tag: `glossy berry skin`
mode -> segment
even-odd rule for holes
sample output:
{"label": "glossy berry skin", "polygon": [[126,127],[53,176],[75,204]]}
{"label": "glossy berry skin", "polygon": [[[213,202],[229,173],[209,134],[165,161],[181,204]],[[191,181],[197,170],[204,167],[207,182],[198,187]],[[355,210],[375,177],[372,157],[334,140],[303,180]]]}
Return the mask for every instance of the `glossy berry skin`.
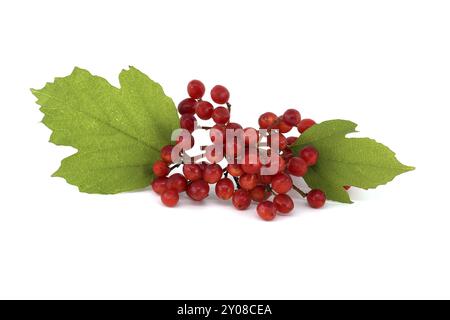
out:
{"label": "glossy berry skin", "polygon": [[219,107],[215,108],[212,114],[212,118],[215,123],[218,124],[225,124],[229,121],[230,117],[230,114],[227,108],[223,107]]}
{"label": "glossy berry skin", "polygon": [[179,173],[175,173],[168,178],[167,183],[167,189],[171,189],[175,190],[179,193],[186,191],[187,187],[187,181],[185,177],[181,174]]}
{"label": "glossy berry skin", "polygon": [[243,210],[247,209],[250,205],[251,203],[251,199],[250,195],[248,191],[241,189],[237,189],[234,193],[232,197],[232,202],[235,207],[239,210]]}
{"label": "glossy berry skin", "polygon": [[165,191],[167,190],[167,182],[168,178],[166,177],[158,177],[152,181],[152,187],[153,191],[160,195]]}
{"label": "glossy berry skin", "polygon": [[276,208],[273,202],[269,201],[266,201],[259,203],[257,207],[257,212],[260,217],[265,221],[269,221],[273,220],[276,216],[276,212],[277,212]]}
{"label": "glossy berry skin", "polygon": [[301,119],[301,115],[300,115],[299,111],[298,111],[294,109],[287,109],[283,115],[283,119],[288,125],[292,126],[296,126],[300,123]]}
{"label": "glossy berry skin", "polygon": [[259,127],[262,129],[267,129],[272,127],[277,120],[278,119],[277,115],[271,112],[266,112],[261,115],[258,120]]}
{"label": "glossy berry skin", "polygon": [[216,164],[210,164],[206,166],[206,167],[203,171],[203,180],[210,184],[212,184],[216,183],[221,179],[223,171],[220,165]]}
{"label": "glossy berry skin", "polygon": [[319,208],[323,207],[326,201],[326,197],[324,193],[321,190],[315,189],[309,192],[307,196],[307,201],[311,208]]}
{"label": "glossy berry skin", "polygon": [[163,204],[169,207],[175,207],[179,200],[179,195],[177,191],[173,189],[168,189],[161,194],[161,200]]}
{"label": "glossy berry skin", "polygon": [[260,185],[258,185],[250,191],[250,195],[253,201],[257,202],[261,202],[268,199],[270,195],[270,192],[266,190],[266,189],[264,186]]}
{"label": "glossy berry skin", "polygon": [[310,119],[304,119],[300,121],[300,122],[297,126],[298,131],[301,133],[303,133],[311,127],[317,123],[314,120]]}
{"label": "glossy berry skin", "polygon": [[233,196],[234,192],[234,185],[231,179],[227,178],[222,178],[224,179],[219,180],[216,185],[215,188],[215,192],[218,198],[219,198],[223,200],[228,200]]}
{"label": "glossy berry skin", "polygon": [[288,146],[291,146],[292,145],[297,141],[298,137],[296,137],[290,136],[292,137],[288,137],[286,140]]}
{"label": "glossy berry skin", "polygon": [[284,148],[282,155],[283,159],[285,159],[287,161],[293,157],[294,156],[293,152],[290,148],[286,148],[285,150]]}
{"label": "glossy berry skin", "polygon": [[199,101],[197,103],[195,111],[198,117],[203,120],[209,120],[212,116],[214,109],[213,105],[209,102],[205,101]]}
{"label": "glossy berry skin", "polygon": [[152,168],[155,175],[155,176],[159,177],[163,177],[168,175],[170,171],[170,170],[167,165],[167,163],[161,160],[156,160],[158,161],[155,161]]}
{"label": "glossy berry skin", "polygon": [[348,191],[351,187],[352,186],[344,186],[344,189]]}
{"label": "glossy berry skin", "polygon": [[171,145],[165,145],[161,150],[160,155],[162,160],[168,163],[172,163],[172,159],[171,155],[173,148],[173,146]]}
{"label": "glossy berry skin", "polygon": [[192,199],[196,201],[201,201],[207,197],[210,189],[208,183],[203,180],[196,180],[198,181],[194,181],[188,185],[187,190],[187,195]]}
{"label": "glossy berry skin", "polygon": [[259,179],[258,175],[254,174],[248,174],[246,173],[239,178],[239,183],[242,189],[249,191],[255,188],[257,185],[259,181]]}
{"label": "glossy berry skin", "polygon": [[275,192],[280,193],[286,193],[290,190],[291,190],[293,184],[292,180],[289,175],[288,175],[284,173],[277,173],[273,178],[271,184],[272,184],[272,188]]}
{"label": "glossy berry skin", "polygon": [[182,100],[178,105],[178,112],[182,115],[187,114],[191,114],[191,115],[195,114],[195,109],[197,102],[196,100],[191,98],[189,98]]}
{"label": "glossy berry skin", "polygon": [[183,173],[187,180],[194,181],[202,179],[203,175],[202,169],[201,169],[200,165],[196,164],[185,164],[183,167]]}
{"label": "glossy berry skin", "polygon": [[190,114],[185,114],[180,117],[180,127],[187,130],[192,133],[194,131],[195,127],[196,120],[194,116]]}
{"label": "glossy berry skin", "polygon": [[267,141],[268,145],[272,148],[274,148],[274,145],[273,147],[272,142],[274,142],[278,141],[278,150],[284,150],[288,145],[286,137],[283,134],[279,133],[273,133],[267,137]]}
{"label": "glossy berry skin", "polygon": [[285,194],[279,194],[274,197],[273,202],[278,212],[282,214],[286,214],[290,213],[293,209],[294,207],[294,203],[292,199],[289,195]]}
{"label": "glossy berry skin", "polygon": [[241,165],[242,170],[246,173],[251,174],[255,174],[259,173],[262,166],[262,165],[258,157],[252,156],[248,155],[245,155],[243,163]]}
{"label": "glossy berry skin", "polygon": [[285,133],[289,132],[292,128],[292,126],[287,123],[281,118],[279,118],[279,122],[277,126],[277,130],[278,129],[280,133]]}
{"label": "glossy berry skin", "polygon": [[228,173],[231,175],[235,177],[238,177],[244,174],[244,170],[243,172],[241,165],[237,164],[228,164],[227,169]]}
{"label": "glossy berry skin", "polygon": [[260,178],[260,182],[264,184],[270,184],[273,178],[273,175],[261,175]]}
{"label": "glossy berry skin", "polygon": [[214,102],[218,104],[224,104],[228,102],[229,100],[230,94],[227,88],[221,85],[217,85],[213,87],[211,91],[211,97]]}
{"label": "glossy berry skin", "polygon": [[307,173],[308,169],[307,163],[301,158],[299,157],[293,157],[288,161],[287,168],[289,172],[289,173],[293,175],[298,177],[302,177]]}
{"label": "glossy berry skin", "polygon": [[234,130],[243,129],[241,125],[237,123],[231,122],[227,124],[226,127],[227,130]]}
{"label": "glossy berry skin", "polygon": [[299,156],[305,161],[308,166],[312,166],[316,164],[319,156],[319,152],[313,147],[311,146],[306,146],[299,152]]}
{"label": "glossy berry skin", "polygon": [[187,91],[189,96],[194,99],[198,99],[202,98],[205,92],[205,87],[203,83],[201,81],[197,80],[192,80],[188,83],[187,87]]}

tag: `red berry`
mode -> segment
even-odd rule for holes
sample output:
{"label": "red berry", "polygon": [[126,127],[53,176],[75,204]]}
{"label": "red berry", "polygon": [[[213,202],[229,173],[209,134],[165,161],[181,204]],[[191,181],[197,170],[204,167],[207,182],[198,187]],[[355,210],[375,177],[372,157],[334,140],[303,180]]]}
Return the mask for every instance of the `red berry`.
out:
{"label": "red berry", "polygon": [[168,162],[166,163],[170,163],[172,162],[172,158],[171,156],[173,148],[173,146],[171,145],[165,145],[161,150],[160,155],[163,161]]}
{"label": "red berry", "polygon": [[217,85],[213,87],[211,91],[211,96],[212,100],[218,104],[224,104],[228,102],[230,95],[230,94],[226,87],[225,87],[221,85]]}
{"label": "red berry", "polygon": [[298,137],[296,137],[290,136],[292,137],[288,137],[287,140],[287,145],[290,146],[292,145],[297,141]]}
{"label": "red berry", "polygon": [[292,126],[285,122],[283,119],[279,118],[279,122],[277,126],[277,130],[278,129],[280,133],[285,133],[289,132],[292,128]]}
{"label": "red berry", "polygon": [[282,157],[287,161],[291,158],[293,157],[293,151],[289,148],[287,148],[283,150]]}
{"label": "red berry", "polygon": [[276,216],[276,208],[273,202],[269,201],[266,201],[259,203],[257,207],[257,212],[260,217],[265,221],[269,221],[273,220]]}
{"label": "red berry", "polygon": [[160,177],[167,176],[167,175],[170,171],[170,170],[167,165],[167,163],[161,160],[156,160],[158,161],[155,161],[152,168],[154,173],[157,177]]}
{"label": "red berry", "polygon": [[195,108],[197,101],[194,99],[190,98],[186,98],[179,103],[178,108],[178,112],[182,115],[187,114],[191,114],[191,115],[195,114]]}
{"label": "red berry", "polygon": [[201,99],[205,92],[205,87],[204,85],[201,81],[197,80],[192,80],[188,83],[187,87],[187,91],[189,96],[194,99]]}
{"label": "red berry", "polygon": [[210,184],[212,184],[216,183],[221,179],[223,171],[220,165],[216,164],[210,164],[208,165],[207,165],[203,172],[203,180]]}
{"label": "red berry", "polygon": [[156,193],[161,195],[163,192],[167,190],[167,182],[168,178],[166,177],[158,177],[152,181],[152,188]]}
{"label": "red berry", "polygon": [[187,189],[187,193],[190,198],[196,201],[200,201],[204,199],[208,196],[209,192],[209,185],[203,180],[196,180],[198,181],[194,181],[188,185]]}
{"label": "red berry", "polygon": [[295,176],[299,177],[303,177],[307,172],[308,168],[307,164],[302,158],[296,157],[292,157],[289,161],[287,167],[289,173]]}
{"label": "red berry", "polygon": [[161,200],[163,203],[165,205],[169,207],[173,207],[178,203],[179,199],[179,195],[177,191],[173,189],[168,189],[161,194]]}
{"label": "red berry", "polygon": [[301,115],[300,114],[297,110],[293,109],[287,109],[283,115],[283,119],[288,125],[292,126],[296,126],[300,123],[301,119]]}
{"label": "red berry", "polygon": [[241,165],[237,164],[228,164],[227,169],[228,173],[231,175],[235,177],[238,177],[245,173],[244,172],[241,167]]}
{"label": "red berry", "polygon": [[200,165],[196,164],[185,164],[183,167],[183,173],[187,180],[194,181],[202,179],[203,173],[201,168]]}
{"label": "red berry", "polygon": [[279,194],[274,197],[273,201],[278,212],[283,213],[281,214],[286,214],[292,211],[294,207],[294,203],[292,199],[289,195],[285,194]]}
{"label": "red berry", "polygon": [[260,182],[264,184],[270,184],[273,178],[273,175],[261,175],[260,178]]}
{"label": "red berry", "polygon": [[251,190],[255,188],[259,181],[259,179],[258,175],[254,174],[248,174],[246,173],[239,178],[239,183],[242,189],[250,191]]}
{"label": "red berry", "polygon": [[226,129],[233,130],[243,129],[241,125],[237,123],[231,122],[226,125]]}
{"label": "red berry", "polygon": [[229,121],[230,117],[230,114],[227,108],[223,107],[218,107],[213,111],[212,115],[212,119],[213,119],[215,123],[220,124],[225,124]]}
{"label": "red berry", "polygon": [[315,189],[313,190],[312,190],[308,193],[307,198],[308,204],[313,208],[320,208],[324,205],[326,200],[326,196],[321,190]]}
{"label": "red berry", "polygon": [[297,126],[299,132],[302,133],[303,133],[311,127],[317,123],[314,120],[310,119],[304,119],[300,121],[300,122]]}
{"label": "red berry", "polygon": [[189,132],[193,132],[195,128],[196,119],[195,118],[192,114],[185,114],[180,117],[180,127],[189,131]]}
{"label": "red berry", "polygon": [[250,191],[250,195],[253,201],[257,202],[261,202],[268,199],[270,195],[270,192],[266,190],[265,186],[259,185]]}
{"label": "red berry", "polygon": [[344,186],[344,189],[348,191],[351,187],[352,186]]}
{"label": "red berry", "polygon": [[306,146],[299,152],[299,156],[305,161],[308,166],[312,166],[316,164],[319,156],[319,152],[314,147],[310,146]]}
{"label": "red berry", "polygon": [[274,113],[270,112],[266,112],[260,116],[258,120],[259,126],[262,129],[267,129],[273,126],[275,122],[276,122],[278,118]]}
{"label": "red berry", "polygon": [[286,193],[291,189],[293,184],[292,180],[289,175],[288,175],[284,173],[277,173],[273,178],[271,183],[272,187],[273,190],[278,193]]}
{"label": "red berry", "polygon": [[228,178],[224,178],[220,180],[216,184],[215,188],[215,192],[218,197],[223,200],[228,200],[233,196],[234,190],[234,185],[232,181]]}
{"label": "red berry", "polygon": [[267,138],[267,142],[269,146],[273,148],[272,143],[272,141],[277,141],[278,139],[278,150],[284,150],[287,146],[288,145],[286,137],[283,134],[279,133],[271,133]]}
{"label": "red berry", "polygon": [[210,102],[204,101],[198,101],[196,107],[196,113],[199,118],[203,120],[209,120],[212,116],[214,108],[212,104]]}
{"label": "red berry", "polygon": [[255,156],[251,156],[248,154],[246,154],[244,158],[244,163],[241,164],[241,167],[244,172],[250,174],[254,174],[259,173],[262,166],[261,161],[260,163],[259,157]]}
{"label": "red berry", "polygon": [[248,191],[241,189],[237,189],[234,193],[232,197],[232,202],[235,207],[239,210],[243,210],[247,209],[250,205],[251,203],[251,199],[250,195]]}
{"label": "red berry", "polygon": [[185,177],[181,174],[179,173],[175,173],[168,178],[167,183],[167,189],[173,189],[180,193],[186,191],[187,187],[187,181]]}

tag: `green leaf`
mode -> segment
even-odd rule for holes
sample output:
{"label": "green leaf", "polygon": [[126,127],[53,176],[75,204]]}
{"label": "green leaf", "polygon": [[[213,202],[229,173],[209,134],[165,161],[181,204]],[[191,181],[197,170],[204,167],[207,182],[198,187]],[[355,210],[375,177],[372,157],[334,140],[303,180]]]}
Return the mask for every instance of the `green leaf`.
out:
{"label": "green leaf", "polygon": [[342,120],[330,120],[313,126],[302,134],[293,147],[293,151],[296,153],[307,145],[313,145],[319,152],[319,159],[317,164],[309,169],[304,179],[311,188],[324,190],[328,199],[340,202],[351,203],[348,193],[342,187],[348,185],[366,189],[375,188],[392,180],[398,175],[415,169],[402,164],[395,158],[395,153],[385,146],[369,138],[346,138],[347,134],[355,132],[356,124],[350,121]]}
{"label": "green leaf", "polygon": [[53,176],[65,178],[70,184],[78,186],[81,192],[109,194],[138,189],[148,186],[152,178],[151,165],[159,156],[159,150],[163,146],[171,143],[171,132],[178,127],[178,116],[173,100],[165,95],[161,86],[135,68],[130,66],[129,70],[123,70],[119,76],[121,88],[116,88],[100,77],[94,76],[87,71],[76,67],[70,76],[55,79],[54,83],[49,83],[41,90],[32,90],[44,114],[43,123],[53,131],[50,140],[57,145],[71,146],[78,149],[77,153],[63,160],[60,167]]}

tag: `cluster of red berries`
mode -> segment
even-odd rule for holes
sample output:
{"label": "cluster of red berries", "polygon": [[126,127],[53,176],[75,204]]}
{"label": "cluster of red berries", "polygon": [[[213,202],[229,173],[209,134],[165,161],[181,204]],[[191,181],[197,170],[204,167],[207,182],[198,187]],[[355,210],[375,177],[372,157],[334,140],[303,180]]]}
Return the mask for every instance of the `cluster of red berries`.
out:
{"label": "cluster of red berries", "polygon": [[[290,148],[298,137],[286,137],[285,134],[295,127],[299,133],[303,133],[316,123],[310,119],[301,119],[300,113],[294,109],[287,109],[281,117],[269,111],[263,114],[258,118],[259,128],[271,133],[267,138],[266,144],[261,143],[260,129],[252,128],[243,128],[239,123],[230,122],[229,90],[219,84],[213,87],[210,94],[212,101],[220,106],[214,107],[212,103],[202,99],[205,93],[205,86],[199,80],[191,80],[186,88],[190,97],[181,101],[178,106],[180,117],[180,127],[192,133],[197,127],[197,119],[206,120],[212,119],[215,124],[211,127],[200,127],[210,131],[211,140],[214,144],[220,136],[226,148],[231,147],[233,157],[226,156],[227,164],[224,168],[219,164],[225,157],[211,152],[205,152],[196,163],[174,163],[172,157],[173,145],[164,146],[161,150],[161,159],[153,163],[153,172],[156,177],[152,183],[153,190],[160,195],[163,203],[171,208],[179,202],[179,193],[184,192],[193,200],[200,201],[209,196],[210,185],[215,184],[215,193],[220,200],[231,200],[236,209],[245,210],[250,206],[252,201],[258,202],[257,213],[264,220],[273,220],[277,214],[288,214],[294,209],[294,202],[287,192],[294,190],[306,198],[309,205],[314,208],[320,208],[325,204],[326,196],[321,190],[312,190],[307,193],[294,185],[291,176],[302,177],[307,173],[309,167],[315,165],[320,154],[313,146],[304,147],[297,155]],[[226,140],[225,130],[241,130],[245,133],[253,133],[258,136],[256,161],[251,161],[250,141],[246,137],[244,143]],[[261,169],[269,164],[260,160],[259,152],[260,145],[267,147],[267,154],[276,149],[276,172],[270,175],[263,175]],[[178,166],[182,166],[182,173],[169,174]],[[243,157],[242,161],[235,161],[242,150]],[[278,144],[277,149],[272,144],[274,137]],[[195,144],[191,136],[190,148]],[[208,161],[201,161],[202,156]],[[268,200],[273,195],[273,201]]]}

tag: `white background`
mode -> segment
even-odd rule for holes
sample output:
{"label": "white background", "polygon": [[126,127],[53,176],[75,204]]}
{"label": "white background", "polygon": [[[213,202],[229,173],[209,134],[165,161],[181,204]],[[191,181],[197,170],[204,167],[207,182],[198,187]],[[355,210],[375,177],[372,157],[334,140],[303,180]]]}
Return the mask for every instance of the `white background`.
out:
{"label": "white background", "polygon": [[[0,5],[0,91],[1,95],[0,238],[0,298],[268,298],[450,298],[450,221],[448,204],[449,168],[448,138],[450,97],[450,5],[447,1],[42,1],[3,1]],[[62,159],[74,150],[48,144],[50,132],[40,121],[42,117],[28,88],[40,88],[55,77],[68,75],[76,65],[85,68],[117,85],[119,71],[129,65],[136,66],[161,84],[176,102],[184,98],[186,83],[193,78],[201,79],[210,87],[220,82],[231,90],[234,118],[246,126],[256,125],[258,114],[271,110],[280,114],[288,107],[298,107],[304,116],[320,121],[337,118],[357,121],[362,136],[372,137],[396,150],[400,162],[417,167],[416,171],[399,176],[391,184],[369,191],[351,190],[354,205],[330,203],[322,210],[311,210],[298,198],[294,215],[268,223],[258,220],[254,207],[242,213],[213,197],[200,206],[183,198],[177,210],[163,207],[157,196],[148,190],[111,196],[82,194],[62,179],[50,177]]]}

